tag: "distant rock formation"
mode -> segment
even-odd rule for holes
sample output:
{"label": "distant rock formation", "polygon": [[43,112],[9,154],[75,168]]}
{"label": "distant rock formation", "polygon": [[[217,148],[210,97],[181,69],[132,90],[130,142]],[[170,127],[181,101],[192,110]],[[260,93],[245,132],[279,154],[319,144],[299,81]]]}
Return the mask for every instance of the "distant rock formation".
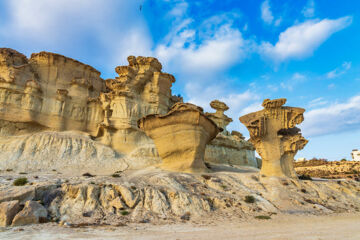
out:
{"label": "distant rock formation", "polygon": [[257,162],[255,156],[254,147],[250,142],[246,141],[242,134],[236,131],[232,131],[230,135],[226,128],[233,120],[223,113],[229,109],[229,108],[225,103],[218,100],[215,100],[210,103],[211,107],[217,111],[214,113],[206,113],[206,116],[212,120],[216,123],[218,127],[224,130],[218,134],[215,139],[210,142],[206,147],[205,157],[205,161],[209,163],[222,164],[237,165],[257,167]]}
{"label": "distant rock formation", "polygon": [[[107,173],[111,171],[118,171],[129,168],[140,168],[160,163],[161,159],[152,139],[147,136],[137,125],[137,120],[148,115],[158,114],[162,115],[167,114],[174,104],[183,101],[181,97],[172,95],[171,88],[176,79],[172,75],[162,72],[162,66],[156,58],[128,56],[128,66],[119,66],[114,69],[119,75],[113,79],[103,80],[100,76],[100,72],[90,66],[73,59],[58,54],[46,52],[35,53],[29,58],[14,50],[0,47],[0,168],[11,168],[25,170],[48,169],[74,170],[81,171],[85,166],[99,173]],[[226,133],[224,137],[231,139],[223,141],[220,136],[212,145],[218,145],[207,156],[216,162],[216,158],[227,155],[233,159],[241,159],[231,157],[237,155],[250,155],[254,153],[252,147],[239,147],[238,141],[245,146],[247,142]],[[225,127],[231,120],[222,113],[228,108],[223,102],[215,101],[211,104],[217,111],[213,114],[206,115],[220,127]],[[107,160],[103,159],[100,153],[106,152]],[[240,160],[239,164],[247,162]]]}
{"label": "distant rock formation", "polygon": [[295,178],[297,177],[293,164],[295,155],[297,151],[303,149],[308,141],[300,134],[300,129],[294,126],[304,121],[303,114],[305,110],[301,108],[289,107],[283,106],[287,100],[285,98],[271,100],[267,99],[264,100],[262,105],[264,109],[260,111],[248,114],[244,116],[240,117],[240,121],[248,128],[250,135],[250,140],[254,145],[257,151],[262,158],[262,163],[261,174],[268,176],[285,176]]}
{"label": "distant rock formation", "polygon": [[166,170],[186,172],[197,172],[206,171],[206,167],[204,161],[204,156],[206,144],[212,140],[221,131],[214,122],[205,116],[203,109],[192,104],[186,103],[176,103],[168,113],[164,115],[149,115],[139,120],[139,127],[144,130],[147,135],[154,140],[157,149],[162,160],[161,167]]}

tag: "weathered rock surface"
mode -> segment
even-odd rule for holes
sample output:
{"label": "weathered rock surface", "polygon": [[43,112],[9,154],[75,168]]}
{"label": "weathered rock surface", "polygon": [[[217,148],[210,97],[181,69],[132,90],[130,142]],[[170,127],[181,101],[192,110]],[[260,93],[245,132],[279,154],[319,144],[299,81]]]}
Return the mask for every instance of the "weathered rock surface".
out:
{"label": "weathered rock surface", "polygon": [[[316,215],[333,213],[352,212],[360,212],[360,183],[352,180],[313,180],[282,179],[275,177],[261,177],[257,169],[249,167],[235,167],[221,168],[211,164],[213,172],[204,174],[193,174],[170,172],[153,169],[123,172],[119,178],[114,178],[110,176],[80,177],[69,177],[49,174],[43,175],[39,174],[37,179],[32,175],[27,176],[38,194],[31,200],[41,202],[48,212],[48,217],[54,221],[60,221],[72,224],[103,224],[120,225],[135,222],[168,223],[190,220],[195,221],[203,219],[233,219],[259,215],[284,214],[312,214]],[[1,172],[0,179],[3,188],[24,188],[12,186],[12,181],[7,181],[8,176]],[[254,202],[245,200],[247,195],[254,197]],[[57,180],[59,177],[61,183],[54,184]]]}
{"label": "weathered rock surface", "polygon": [[19,201],[15,200],[13,201],[4,202],[0,203],[0,227],[5,227],[11,225],[12,221],[14,217],[20,210],[20,208]]}
{"label": "weathered rock surface", "polygon": [[[86,133],[94,139],[114,149],[118,154],[123,155],[131,154],[144,144],[150,146],[154,143],[141,131],[137,127],[137,119],[150,114],[165,114],[174,103],[183,99],[171,95],[171,85],[175,80],[172,75],[160,72],[162,67],[156,58],[129,56],[129,66],[120,66],[115,69],[119,76],[114,79],[104,80],[100,78],[100,72],[90,66],[55,53],[43,52],[32,54],[30,59],[15,50],[1,47],[0,52],[0,136],[4,136],[0,141],[5,151],[1,151],[0,156],[2,165],[12,164],[18,166],[15,161],[20,158],[29,156],[36,161],[44,159],[58,148],[63,155],[72,155],[76,158],[86,152],[92,152],[93,166],[102,164],[97,155],[103,150],[111,155],[113,151],[98,144],[94,144],[83,137],[80,132]],[[60,131],[80,131],[79,135],[73,134],[58,135],[54,132]],[[16,141],[20,142],[14,150],[18,152],[11,157],[8,153]],[[13,137],[8,144],[8,136],[18,136],[17,141]],[[60,159],[54,159],[46,164],[50,165]],[[149,156],[153,160],[157,157],[157,153]],[[50,142],[49,149],[43,148],[45,144]],[[86,143],[90,143],[90,151],[85,147]],[[140,167],[146,166],[147,156],[144,157],[145,164]],[[84,162],[82,155],[77,160]],[[118,165],[124,165],[121,159]],[[40,132],[44,134],[36,135]],[[37,136],[28,136],[33,134]]]}
{"label": "weathered rock surface", "polygon": [[185,103],[176,103],[166,115],[149,115],[139,120],[139,126],[149,137],[153,139],[162,161],[161,167],[168,170],[186,172],[191,172],[204,171],[207,169],[204,163],[204,156],[206,144],[212,140],[218,134],[220,130],[214,122],[206,117],[201,108],[191,104]]}
{"label": "weathered rock surface", "polygon": [[353,179],[360,182],[360,162],[354,161],[335,161],[313,160],[309,160],[307,161],[299,162],[295,162],[295,171],[300,175],[307,175],[311,177],[323,178],[330,179]]}
{"label": "weathered rock surface", "polygon": [[257,164],[255,156],[255,149],[251,143],[245,140],[241,133],[234,131],[230,134],[226,128],[229,123],[233,120],[224,114],[224,112],[229,109],[225,103],[218,100],[215,100],[210,103],[211,107],[217,111],[214,113],[206,113],[206,116],[215,122],[219,128],[224,129],[206,146],[205,155],[205,162],[219,164],[226,164],[244,166],[250,166],[257,167]]}
{"label": "weathered rock surface", "polygon": [[[136,126],[138,119],[153,114],[166,115],[175,102],[182,102],[182,98],[171,94],[171,87],[175,80],[174,76],[162,72],[162,67],[157,59],[150,57],[140,57],[128,56],[128,66],[118,66],[115,70],[119,77],[103,80],[97,70],[88,65],[58,54],[46,52],[35,53],[29,58],[14,50],[0,47],[0,169],[13,169],[19,171],[52,170],[80,172],[85,167],[97,174],[106,174],[111,170],[120,171],[128,168],[137,169],[162,163],[153,141]],[[219,162],[218,158],[229,157],[223,163],[254,165],[254,152],[246,141],[240,140],[234,145],[237,140],[226,132],[226,137],[213,142],[206,154],[210,162]],[[214,101],[210,104],[217,111],[207,115],[221,127],[225,126],[232,120],[223,113],[228,107],[220,101]],[[224,145],[238,146],[228,148]]]}
{"label": "weathered rock surface", "polygon": [[240,121],[248,128],[250,135],[250,139],[259,154],[262,158],[262,162],[261,173],[267,176],[277,176],[281,177],[285,176],[295,178],[297,177],[296,173],[293,166],[294,158],[298,150],[302,149],[309,142],[300,134],[300,129],[295,126],[304,120],[303,115],[305,110],[301,108],[287,107],[283,106],[287,100],[283,98],[281,99],[270,100],[268,99],[264,100],[262,105],[264,109],[260,111],[248,114],[244,116],[240,117]]}
{"label": "weathered rock surface", "polygon": [[17,226],[30,224],[34,224],[44,222],[46,222],[47,218],[47,212],[46,208],[37,202],[33,201],[27,201],[25,204],[24,208],[18,213],[17,213],[12,222],[12,226]]}

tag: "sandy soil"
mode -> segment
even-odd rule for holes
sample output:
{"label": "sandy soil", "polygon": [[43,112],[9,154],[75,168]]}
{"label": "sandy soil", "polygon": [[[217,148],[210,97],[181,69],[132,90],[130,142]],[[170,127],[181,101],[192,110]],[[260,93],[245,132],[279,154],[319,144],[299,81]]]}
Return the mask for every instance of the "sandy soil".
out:
{"label": "sandy soil", "polygon": [[46,224],[4,229],[0,233],[0,239],[17,239],[21,240],[34,239],[54,240],[63,239],[155,239],[153,240],[185,239],[189,240],[193,239],[202,240],[220,239],[273,240],[360,240],[360,214],[350,214],[342,214],[322,216],[298,216],[289,215],[275,216],[270,220],[247,220],[241,219],[237,222],[223,222],[203,224],[187,223],[181,223],[169,225],[134,224],[121,227],[91,227],[81,228],[61,227],[54,224]]}

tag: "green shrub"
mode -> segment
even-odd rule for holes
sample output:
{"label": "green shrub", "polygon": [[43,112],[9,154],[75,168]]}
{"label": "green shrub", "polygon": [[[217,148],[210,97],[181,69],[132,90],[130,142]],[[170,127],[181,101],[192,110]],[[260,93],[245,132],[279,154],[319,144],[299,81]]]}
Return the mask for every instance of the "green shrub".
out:
{"label": "green shrub", "polygon": [[247,195],[246,197],[245,195],[245,200],[243,200],[247,203],[254,203],[255,202],[255,198],[253,196],[249,195]]}
{"label": "green shrub", "polygon": [[27,182],[28,184],[28,182],[27,178],[16,178],[18,179],[14,180],[13,185],[16,186],[24,186]]}
{"label": "green shrub", "polygon": [[311,176],[304,174],[301,175],[297,177],[301,180],[312,180]]}
{"label": "green shrub", "polygon": [[120,177],[120,175],[115,173],[111,175],[113,176],[111,177],[118,178]]}
{"label": "green shrub", "polygon": [[260,215],[259,216],[255,216],[255,219],[267,220],[272,218],[270,216]]}
{"label": "green shrub", "polygon": [[125,216],[131,213],[129,212],[125,210],[126,211],[121,211],[121,213],[120,211],[121,215]]}

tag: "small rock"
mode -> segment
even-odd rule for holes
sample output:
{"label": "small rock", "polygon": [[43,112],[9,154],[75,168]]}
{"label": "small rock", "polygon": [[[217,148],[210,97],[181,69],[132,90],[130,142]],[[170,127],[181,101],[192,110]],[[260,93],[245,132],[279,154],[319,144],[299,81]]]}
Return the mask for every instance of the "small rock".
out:
{"label": "small rock", "polygon": [[9,226],[11,223],[16,214],[20,211],[20,207],[19,202],[18,200],[16,200],[12,201],[4,202],[0,203],[0,226],[3,227]]}
{"label": "small rock", "polygon": [[189,221],[190,219],[190,212],[186,212],[185,214],[181,216],[181,219],[184,220]]}
{"label": "small rock", "polygon": [[45,222],[45,221],[47,217],[47,211],[42,205],[37,202],[33,201],[27,201],[22,211],[19,212],[14,218],[12,224],[12,226],[16,226],[23,225],[40,223]]}

